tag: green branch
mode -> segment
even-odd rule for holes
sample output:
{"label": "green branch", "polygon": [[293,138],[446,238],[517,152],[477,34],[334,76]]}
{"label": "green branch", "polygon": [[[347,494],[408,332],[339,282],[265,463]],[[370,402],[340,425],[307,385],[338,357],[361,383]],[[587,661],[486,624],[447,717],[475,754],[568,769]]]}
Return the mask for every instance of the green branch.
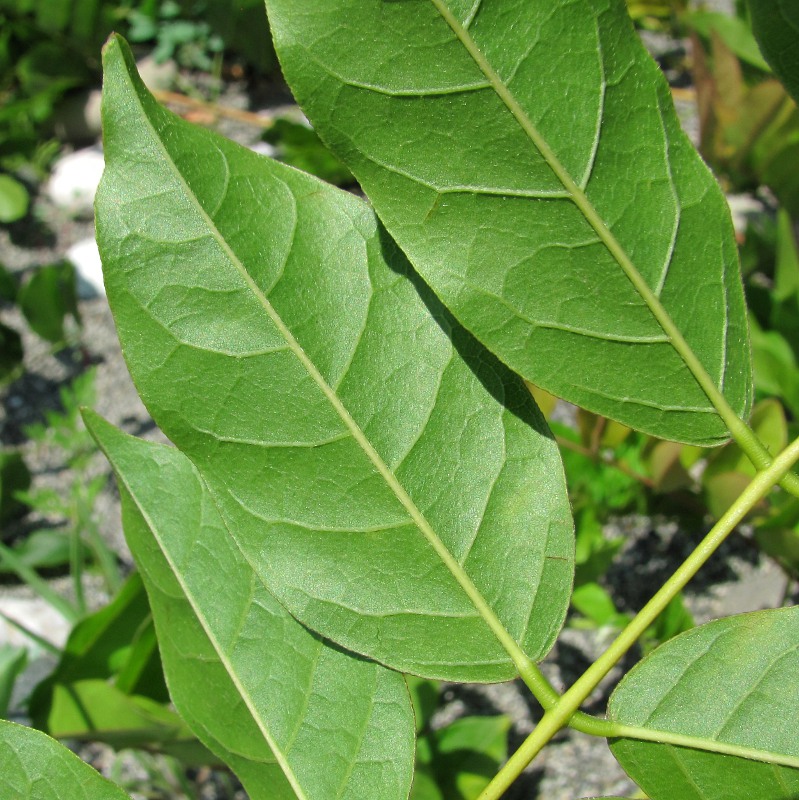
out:
{"label": "green branch", "polygon": [[[534,730],[480,796],[479,800],[498,800],[541,749],[565,725],[594,736],[638,738],[663,742],[677,735],[617,724],[578,713],[578,708],[678,593],[679,593],[747,514],[788,471],[799,458],[799,439],[795,439],[769,466],[758,474],[692,553],[606,650],[545,714]],[[719,752],[722,745],[695,737],[678,737],[680,741],[668,742]],[[764,760],[762,751],[752,752],[744,756]]]}

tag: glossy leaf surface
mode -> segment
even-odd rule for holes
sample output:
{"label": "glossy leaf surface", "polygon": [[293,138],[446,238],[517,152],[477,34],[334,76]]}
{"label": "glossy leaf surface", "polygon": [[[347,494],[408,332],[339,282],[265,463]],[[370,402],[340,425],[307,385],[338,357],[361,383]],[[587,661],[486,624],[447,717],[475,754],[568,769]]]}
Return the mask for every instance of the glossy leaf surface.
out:
{"label": "glossy leaf surface", "polygon": [[776,74],[781,80],[795,100],[799,103],[799,48],[796,43],[799,38],[799,7],[794,0],[748,0],[748,6],[750,11],[753,31],[763,54]]}
{"label": "glossy leaf surface", "polygon": [[237,772],[251,798],[263,800],[343,798],[369,800],[378,786],[384,800],[403,800],[409,792],[413,760],[414,723],[408,691],[400,674],[332,648],[294,621],[266,590],[227,533],[210,494],[191,462],[176,449],[132,439],[93,415],[86,419],[116,471],[122,496],[125,533],[148,590],[170,690],[175,704],[202,741]]}
{"label": "glossy leaf surface", "polygon": [[9,722],[0,721],[0,795],[17,800],[63,800],[66,796],[73,800],[128,800],[128,796],[118,787],[103,777],[64,746],[39,731]]}
{"label": "glossy leaf surface", "polygon": [[486,619],[492,613],[532,659],[544,655],[554,641],[566,612],[573,571],[573,538],[563,475],[556,445],[524,385],[457,324],[418,279],[363,201],[183,122],[159,107],[142,85],[122,41],[114,38],[107,48],[104,116],[107,169],[97,197],[98,242],[104,263],[106,286],[128,366],[145,404],[166,434],[198,467],[234,541],[270,590],[300,621],[346,647],[394,667],[429,677],[482,681],[509,679],[517,670]]}
{"label": "glossy leaf surface", "polygon": [[[679,127],[664,78],[640,44],[621,0],[534,2],[527,0],[422,0],[398,2],[379,0],[266,0],[270,21],[283,70],[301,106],[324,140],[354,172],[389,231],[417,269],[455,316],[508,365],[538,386],[586,408],[657,436],[701,444],[716,444],[728,438],[726,428],[686,363],[692,352],[737,413],[746,415],[751,401],[751,380],[744,304],[732,227],[723,194]],[[675,324],[687,346],[678,353],[678,340],[665,317]]]}
{"label": "glossy leaf surface", "polygon": [[624,768],[652,800],[750,800],[755,797],[787,800],[799,796],[799,770],[784,766],[786,757],[799,765],[799,654],[796,643],[799,638],[799,607],[745,614],[711,622],[668,641],[630,672],[613,694],[609,706],[608,717],[619,722],[757,750],[771,763],[650,742],[617,739],[610,747]]}

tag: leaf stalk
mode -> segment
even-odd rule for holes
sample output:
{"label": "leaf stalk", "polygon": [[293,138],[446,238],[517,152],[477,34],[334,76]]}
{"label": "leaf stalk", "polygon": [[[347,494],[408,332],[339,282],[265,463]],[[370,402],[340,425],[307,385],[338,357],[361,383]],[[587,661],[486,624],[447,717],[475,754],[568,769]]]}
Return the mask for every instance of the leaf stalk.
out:
{"label": "leaf stalk", "polygon": [[761,470],[691,554],[605,651],[544,715],[535,729],[508,761],[480,796],[478,800],[498,800],[549,740],[562,728],[568,726],[587,734],[611,738],[624,737],[669,743],[765,761],[767,754],[747,748],[731,751],[731,746],[696,737],[690,737],[631,726],[600,719],[578,712],[579,707],[614,666],[635,643],[675,596],[681,591],[746,515],[791,468],[799,458],[799,438],[797,438],[766,468]]}

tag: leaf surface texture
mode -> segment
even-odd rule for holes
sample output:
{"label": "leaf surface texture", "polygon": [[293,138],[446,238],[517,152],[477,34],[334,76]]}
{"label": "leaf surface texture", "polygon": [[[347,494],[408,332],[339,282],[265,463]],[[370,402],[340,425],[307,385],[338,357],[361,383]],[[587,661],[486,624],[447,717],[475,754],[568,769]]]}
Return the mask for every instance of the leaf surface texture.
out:
{"label": "leaf surface texture", "polygon": [[621,0],[408,0],[399,3],[380,0],[266,0],[271,27],[287,81],[320,135],[354,172],[385,225],[416,268],[455,316],[504,362],[533,383],[576,404],[657,436],[701,444],[717,444],[730,436],[661,319],[665,314],[737,414],[747,415],[751,400],[751,371],[744,303],[732,226],[723,193],[679,127],[666,82],[637,39]]}
{"label": "leaf surface texture", "polygon": [[756,798],[790,799],[799,795],[799,769],[784,765],[786,756],[799,764],[799,697],[796,690],[799,685],[799,607],[744,614],[708,623],[679,636],[662,645],[628,674],[613,694],[607,716],[619,722],[761,751],[767,762],[658,743],[620,739],[611,744],[611,750],[629,774],[653,800],[750,800]]}
{"label": "leaf surface texture", "polygon": [[61,800],[67,796],[72,800],[129,800],[128,795],[117,786],[104,778],[96,771],[64,746],[42,732],[0,719],[0,787],[3,796],[17,800]]}
{"label": "leaf surface texture", "polygon": [[158,106],[143,87],[120,40],[107,48],[104,121],[107,168],[97,198],[98,237],[109,297],[128,366],[144,402],[163,431],[197,466],[236,544],[274,595],[303,623],[352,650],[404,671],[453,680],[503,680],[517,674],[509,655],[463,585],[469,581],[527,656],[537,659],[549,650],[565,617],[573,572],[573,537],[563,473],[555,443],[524,385],[455,322],[418,278],[363,201],[182,122]]}
{"label": "leaf surface texture", "polygon": [[326,800],[333,797],[351,800],[370,800],[379,786],[381,800],[405,800],[410,789],[414,752],[414,720],[408,691],[402,676],[373,662],[336,650],[295,621],[266,590],[227,532],[210,494],[188,458],[175,449],[128,437],[93,414],[86,419],[116,471],[121,489],[125,532],[148,590],[172,700],[200,739],[236,772],[251,797],[258,800]]}

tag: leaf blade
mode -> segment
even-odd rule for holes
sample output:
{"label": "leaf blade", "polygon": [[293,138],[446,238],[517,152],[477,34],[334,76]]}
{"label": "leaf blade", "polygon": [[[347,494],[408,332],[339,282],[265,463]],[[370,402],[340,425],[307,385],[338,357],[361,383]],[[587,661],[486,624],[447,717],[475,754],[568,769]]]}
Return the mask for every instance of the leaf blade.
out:
{"label": "leaf blade", "polygon": [[174,702],[200,739],[234,769],[253,798],[319,800],[332,796],[368,800],[377,785],[385,799],[408,797],[413,763],[413,716],[403,676],[333,649],[294,621],[265,590],[233,542],[224,537],[224,525],[205,486],[190,461],[176,450],[126,437],[92,413],[86,421],[113,464],[120,481],[125,529],[150,597],[167,677]]}
{"label": "leaf blade", "polygon": [[766,60],[794,99],[799,103],[799,58],[796,54],[796,37],[799,33],[799,14],[794,4],[783,0],[768,2],[761,0],[747,0],[751,16],[753,32]]}
{"label": "leaf blade", "polygon": [[41,732],[10,722],[0,720],[0,771],[2,786],[20,800],[58,800],[66,790],[74,800],[126,800],[129,796],[114,784],[104,778],[65,747]]}
{"label": "leaf blade", "polygon": [[[391,234],[455,316],[506,363],[533,383],[587,408],[664,438],[715,445],[730,435],[707,396],[723,388],[734,413],[746,415],[752,398],[744,304],[731,225],[722,193],[679,129],[663,79],[636,39],[621,2],[560,3],[541,6],[492,2],[370,3],[302,4],[270,0],[268,7],[279,56],[297,98],[325,141],[352,168]],[[643,131],[629,146],[631,124]],[[709,217],[720,229],[708,239]],[[355,46],[370,36],[368,49]],[[396,30],[409,32],[400,44]]]}
{"label": "leaf blade", "polygon": [[[796,607],[745,614],[708,623],[667,642],[628,674],[614,693],[609,704],[609,718],[622,723],[696,738],[698,748],[704,739],[712,745],[739,747],[760,752],[757,757],[768,763],[650,742],[618,739],[610,747],[631,776],[653,800],[670,797],[682,800],[716,797],[720,786],[731,800],[753,795],[792,798],[799,787],[799,755],[794,734],[799,723],[792,697],[797,667],[795,640],[799,617]],[[715,698],[712,704],[698,702],[699,696]]]}
{"label": "leaf blade", "polygon": [[[182,123],[159,108],[139,82],[117,39],[106,50],[106,173],[98,195],[98,238],[105,265],[107,288],[128,364],[146,405],[166,433],[199,466],[236,540],[275,595],[299,620],[344,646],[396,668],[429,676],[493,681],[514,676],[517,668],[486,619],[495,613],[531,659],[548,651],[565,616],[573,566],[570,516],[557,449],[525,388],[455,323],[413,273],[364,204],[319,182]],[[488,596],[487,613],[464,588],[464,575]],[[244,228],[240,221],[243,208],[255,208]],[[198,375],[204,376],[202,393],[193,390]],[[225,297],[224,315],[213,301]]]}

